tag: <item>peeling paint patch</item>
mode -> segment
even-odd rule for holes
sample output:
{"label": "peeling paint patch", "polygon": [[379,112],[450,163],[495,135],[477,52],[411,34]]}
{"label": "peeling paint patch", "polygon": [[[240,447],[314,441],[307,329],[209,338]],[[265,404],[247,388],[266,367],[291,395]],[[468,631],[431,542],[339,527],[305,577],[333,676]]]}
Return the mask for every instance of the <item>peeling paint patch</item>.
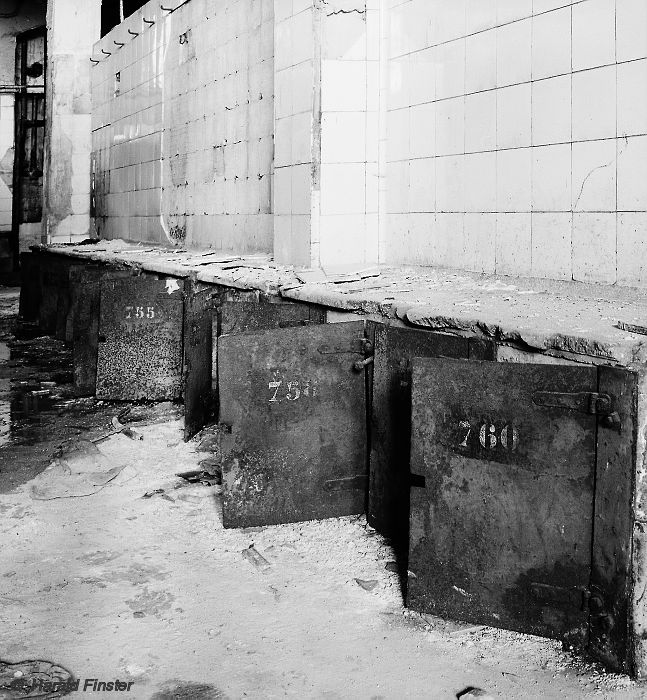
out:
{"label": "peeling paint patch", "polygon": [[173,294],[173,293],[181,288],[175,279],[167,279],[166,282],[166,290],[169,295]]}

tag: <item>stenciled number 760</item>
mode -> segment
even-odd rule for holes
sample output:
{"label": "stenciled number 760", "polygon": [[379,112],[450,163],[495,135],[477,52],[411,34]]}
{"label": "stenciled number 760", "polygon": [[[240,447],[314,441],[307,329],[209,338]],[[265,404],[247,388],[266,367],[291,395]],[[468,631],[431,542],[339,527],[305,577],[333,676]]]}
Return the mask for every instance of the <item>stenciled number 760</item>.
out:
{"label": "stenciled number 760", "polygon": [[519,433],[517,428],[509,423],[500,427],[489,421],[472,422],[464,420],[458,423],[457,440],[459,448],[479,447],[490,450],[516,451],[519,441]]}

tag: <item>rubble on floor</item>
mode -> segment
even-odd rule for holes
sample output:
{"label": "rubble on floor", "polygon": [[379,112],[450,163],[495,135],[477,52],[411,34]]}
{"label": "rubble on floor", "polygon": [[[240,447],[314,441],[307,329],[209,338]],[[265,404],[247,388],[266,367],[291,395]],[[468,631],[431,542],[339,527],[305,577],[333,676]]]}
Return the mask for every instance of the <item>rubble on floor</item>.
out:
{"label": "rubble on floor", "polygon": [[[210,687],[191,697],[414,697],[429,697],[428,689],[437,688],[437,698],[452,698],[469,686],[485,688],[496,697],[565,698],[602,694],[608,698],[633,698],[639,686],[625,677],[602,673],[598,668],[573,659],[553,641],[423,616],[403,608],[400,582],[391,545],[367,525],[363,516],[240,530],[222,529],[220,486],[189,482],[176,474],[196,470],[205,453],[197,450],[203,436],[184,444],[180,420],[141,426],[144,440],[135,442],[118,433],[101,442],[100,451],[111,464],[126,464],[123,470],[98,493],[81,498],[33,501],[28,483],[0,497],[3,574],[0,589],[5,623],[0,633],[4,660],[52,657],[79,678],[117,678],[134,682],[137,699],[174,697],[172,688]],[[172,500],[141,497],[156,490],[171,495]],[[83,458],[91,470],[97,462],[96,454],[91,449]]]}
{"label": "rubble on floor", "polygon": [[[482,688],[494,697],[555,698],[605,697],[622,699],[640,697],[641,684],[573,658],[554,641],[422,615],[403,608],[401,577],[392,545],[358,516],[228,531],[222,527],[222,488],[217,479],[220,456],[218,430],[209,427],[187,444],[183,440],[183,424],[177,406],[119,406],[61,396],[61,403],[42,419],[42,431],[23,444],[18,430],[0,449],[0,538],[1,659],[5,669],[29,659],[49,659],[81,684],[69,697],[85,697],[84,683],[131,683],[131,696],[143,700],[299,697],[304,698],[348,698],[454,697],[470,688]],[[120,469],[95,492],[76,498],[33,499],[34,486],[48,478],[42,470],[53,460],[62,466],[57,488],[65,489],[65,480]],[[38,372],[33,363],[48,346],[42,344],[28,362],[11,364],[10,355],[0,359],[10,394],[14,377]],[[135,427],[143,439],[131,440],[121,427]],[[25,473],[21,460],[33,466]]]}

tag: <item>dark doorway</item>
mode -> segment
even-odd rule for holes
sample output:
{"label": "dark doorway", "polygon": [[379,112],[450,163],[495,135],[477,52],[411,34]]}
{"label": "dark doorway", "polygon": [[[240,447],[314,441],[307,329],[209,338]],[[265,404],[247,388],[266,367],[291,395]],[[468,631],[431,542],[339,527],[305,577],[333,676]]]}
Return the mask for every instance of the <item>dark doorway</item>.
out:
{"label": "dark doorway", "polygon": [[40,223],[42,216],[45,116],[46,27],[40,27],[18,35],[16,43],[15,143],[15,152],[13,186],[12,247],[14,269],[17,269],[21,225]]}

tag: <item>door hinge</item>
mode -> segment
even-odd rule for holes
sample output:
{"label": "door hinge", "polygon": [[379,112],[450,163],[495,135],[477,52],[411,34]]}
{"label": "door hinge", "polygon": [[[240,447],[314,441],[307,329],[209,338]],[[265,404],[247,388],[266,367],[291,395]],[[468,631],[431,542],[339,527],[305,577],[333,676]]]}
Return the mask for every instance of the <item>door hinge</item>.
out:
{"label": "door hinge", "polygon": [[609,633],[612,631],[616,624],[615,616],[607,610],[605,601],[603,595],[598,591],[585,590],[585,609],[589,612],[590,618],[589,622],[591,629],[599,639],[608,638]]}
{"label": "door hinge", "polygon": [[573,393],[563,392],[550,392],[538,391],[533,394],[533,403],[540,406],[563,408],[590,414],[608,416],[613,413],[613,400],[608,394],[604,394],[593,392],[577,392]]}
{"label": "door hinge", "polygon": [[353,369],[358,372],[362,371],[374,362],[374,347],[372,342],[367,339],[363,339],[362,344],[362,350],[365,356],[365,359],[356,361],[353,365]]}
{"label": "door hinge", "polygon": [[532,398],[534,404],[543,407],[563,408],[589,414],[604,417],[606,426],[611,428],[620,429],[621,425],[620,417],[615,409],[613,397],[605,393],[589,392],[555,392],[535,391]]}

